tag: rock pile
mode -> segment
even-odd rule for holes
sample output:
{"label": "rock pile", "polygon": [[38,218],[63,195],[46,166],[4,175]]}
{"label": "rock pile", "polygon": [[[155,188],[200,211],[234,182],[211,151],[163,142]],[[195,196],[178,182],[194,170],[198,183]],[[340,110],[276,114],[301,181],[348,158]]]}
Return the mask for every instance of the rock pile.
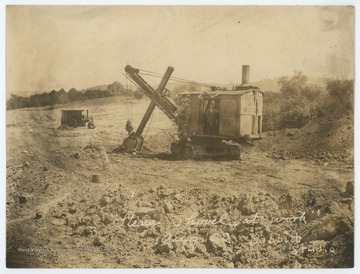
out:
{"label": "rock pile", "polygon": [[286,160],[291,159],[306,159],[314,161],[318,163],[324,163],[334,161],[353,162],[354,138],[353,120],[348,115],[334,120],[319,119],[311,122],[302,128],[298,129],[284,129],[276,131],[266,132],[258,147],[265,152],[267,156],[276,159]]}
{"label": "rock pile", "polygon": [[[120,252],[127,252],[128,256],[166,256],[190,258],[195,257],[206,259],[219,258],[218,266],[230,268],[265,267],[280,267],[285,262],[296,265],[304,263],[312,267],[324,265],[322,260],[335,260],[336,256],[351,247],[351,241],[343,242],[352,232],[353,222],[351,212],[354,203],[350,197],[337,202],[318,204],[321,199],[314,200],[314,193],[307,194],[301,199],[296,199],[289,193],[274,198],[268,193],[260,193],[252,195],[236,195],[229,197],[213,194],[201,188],[187,188],[179,190],[168,189],[163,186],[146,189],[140,193],[135,193],[122,185],[118,189],[107,191],[91,202],[80,202],[70,201],[59,206],[52,216],[52,220],[60,219],[65,221],[56,223],[72,229],[71,237],[78,242],[84,242],[97,247],[105,247]],[[315,246],[328,251],[324,253],[312,251]]]}

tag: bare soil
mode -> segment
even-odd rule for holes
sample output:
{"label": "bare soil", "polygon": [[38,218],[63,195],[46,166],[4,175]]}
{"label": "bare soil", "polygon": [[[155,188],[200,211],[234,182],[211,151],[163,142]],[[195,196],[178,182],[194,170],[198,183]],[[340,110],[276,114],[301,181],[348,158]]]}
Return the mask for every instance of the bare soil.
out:
{"label": "bare soil", "polygon": [[[172,158],[169,151],[171,142],[176,139],[176,129],[159,110],[155,111],[148,128],[144,130],[145,144],[141,154],[116,154],[111,151],[120,145],[126,136],[125,121],[131,118],[134,125],[138,125],[149,101],[132,102],[116,97],[68,104],[51,108],[38,108],[7,111],[7,266],[18,268],[131,268],[166,267],[245,268],[328,268],[353,266],[353,177],[353,117],[325,117],[301,129],[263,133],[265,138],[251,146],[243,146],[240,160],[218,161],[209,159],[180,161]],[[95,122],[96,129],[79,128],[68,130],[57,129],[60,124],[60,109],[88,109]],[[93,175],[98,175],[99,182],[92,182]]]}

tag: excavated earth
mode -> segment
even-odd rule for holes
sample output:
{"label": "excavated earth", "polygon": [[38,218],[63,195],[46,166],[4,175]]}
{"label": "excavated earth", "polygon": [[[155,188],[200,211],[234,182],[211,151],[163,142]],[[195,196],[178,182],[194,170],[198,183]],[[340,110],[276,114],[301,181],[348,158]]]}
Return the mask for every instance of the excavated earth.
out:
{"label": "excavated earth", "polygon": [[[299,130],[286,130],[264,133],[264,139],[251,145],[243,146],[240,160],[177,160],[172,158],[169,151],[171,142],[176,139],[176,129],[160,111],[156,110],[144,132],[145,142],[142,152],[137,154],[118,154],[112,152],[126,136],[125,126],[127,119],[132,118],[133,124],[138,125],[149,101],[125,102],[119,97],[72,103],[52,108],[38,108],[7,111],[7,191],[6,195],[7,233],[7,266],[18,268],[138,268],[181,267],[224,268],[344,268],[353,266],[354,201],[353,192],[354,179],[353,160],[353,117],[326,117]],[[60,109],[88,109],[95,122],[96,128],[60,128]]]}

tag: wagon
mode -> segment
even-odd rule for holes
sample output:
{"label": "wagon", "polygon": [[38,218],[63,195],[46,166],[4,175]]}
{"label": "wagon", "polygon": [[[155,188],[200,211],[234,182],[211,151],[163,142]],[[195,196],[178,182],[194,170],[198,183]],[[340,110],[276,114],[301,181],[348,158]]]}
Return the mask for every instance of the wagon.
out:
{"label": "wagon", "polygon": [[88,125],[90,129],[93,124],[92,118],[88,118],[88,110],[86,110],[86,117],[83,113],[85,110],[61,110],[62,115],[61,116],[61,125],[66,125],[73,128],[80,126],[80,127]]}

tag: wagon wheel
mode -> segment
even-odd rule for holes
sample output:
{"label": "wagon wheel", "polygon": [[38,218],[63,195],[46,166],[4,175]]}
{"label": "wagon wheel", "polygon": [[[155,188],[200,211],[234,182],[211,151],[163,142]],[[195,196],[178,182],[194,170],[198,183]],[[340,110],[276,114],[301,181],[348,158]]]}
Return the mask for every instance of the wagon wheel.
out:
{"label": "wagon wheel", "polygon": [[77,127],[77,121],[76,120],[71,118],[72,119],[70,119],[67,121],[67,125],[74,128]]}

